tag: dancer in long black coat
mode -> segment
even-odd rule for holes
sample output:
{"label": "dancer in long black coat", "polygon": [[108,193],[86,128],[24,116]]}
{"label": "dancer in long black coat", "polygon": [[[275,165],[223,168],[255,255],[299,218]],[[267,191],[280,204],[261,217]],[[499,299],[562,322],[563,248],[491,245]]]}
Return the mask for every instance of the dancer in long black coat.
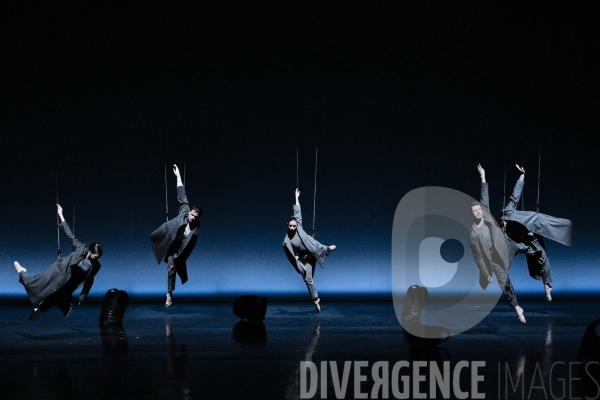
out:
{"label": "dancer in long black coat", "polygon": [[66,318],[72,309],[72,295],[82,283],[83,285],[79,298],[79,305],[85,300],[94,282],[94,278],[101,266],[98,260],[102,254],[103,250],[100,244],[96,242],[85,244],[76,239],[64,218],[62,207],[57,204],[57,210],[60,220],[59,228],[71,243],[73,250],[68,256],[60,258],[38,274],[33,276],[28,275],[26,269],[20,265],[18,261],[13,262],[19,277],[19,281],[24,287],[34,307],[33,312],[30,317],[31,320],[35,319],[39,314],[46,311],[54,305],[58,305]]}
{"label": "dancer in long black coat", "polygon": [[150,235],[150,239],[154,255],[158,264],[163,261],[167,262],[168,279],[167,283],[168,287],[165,306],[168,307],[172,305],[172,291],[175,290],[176,274],[178,274],[182,284],[186,283],[188,279],[186,262],[197,242],[200,225],[199,219],[202,213],[202,208],[195,206],[190,208],[178,167],[174,164],[173,171],[177,178],[177,197],[179,204],[179,212],[176,217],[164,223]]}

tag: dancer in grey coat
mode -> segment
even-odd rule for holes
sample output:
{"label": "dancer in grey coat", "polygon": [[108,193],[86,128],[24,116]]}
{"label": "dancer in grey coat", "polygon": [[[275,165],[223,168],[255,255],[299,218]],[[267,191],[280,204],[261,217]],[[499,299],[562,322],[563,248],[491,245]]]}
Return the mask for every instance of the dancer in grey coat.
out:
{"label": "dancer in grey coat", "polygon": [[331,251],[336,249],[336,245],[325,246],[320,243],[310,236],[303,230],[302,223],[302,216],[299,201],[300,191],[296,189],[295,194],[296,202],[293,208],[294,214],[288,221],[288,231],[284,239],[283,246],[285,252],[288,259],[297,272],[302,275],[312,300],[318,312],[320,309],[320,301],[313,279],[316,263],[318,262],[323,269],[325,256],[329,255]]}
{"label": "dancer in grey coat", "polygon": [[523,310],[519,305],[509,275],[510,265],[507,244],[503,232],[490,212],[488,185],[485,179],[485,170],[478,164],[478,169],[481,179],[481,200],[470,205],[473,216],[473,224],[469,240],[469,244],[480,273],[479,279],[481,287],[485,290],[492,281],[492,272],[496,275],[498,283],[510,305],[514,307],[520,322],[526,323]]}
{"label": "dancer in grey coat", "polygon": [[98,261],[103,251],[99,243],[93,242],[85,244],[76,239],[63,216],[63,208],[57,204],[57,211],[61,221],[59,227],[71,243],[73,250],[67,257],[61,258],[46,268],[40,273],[34,276],[28,275],[25,268],[15,261],[14,265],[19,277],[19,282],[24,286],[34,308],[29,320],[35,319],[41,313],[46,311],[56,303],[67,318],[72,308],[72,293],[83,283],[78,304],[82,304],[86,298],[93,284],[95,276],[101,267]]}
{"label": "dancer in grey coat", "polygon": [[178,274],[183,285],[188,281],[186,261],[196,245],[200,224],[199,219],[202,213],[202,208],[195,206],[190,208],[178,167],[174,164],[173,171],[177,178],[177,197],[179,204],[179,212],[176,217],[164,223],[150,235],[150,239],[153,251],[158,264],[164,260],[167,264],[168,278],[168,289],[166,300],[165,307],[172,305],[172,292],[175,288],[176,273]]}
{"label": "dancer in grey coat", "polygon": [[516,184],[507,206],[503,210],[502,222],[509,250],[510,263],[517,253],[525,253],[530,276],[543,282],[547,301],[551,301],[552,279],[549,260],[547,256],[543,239],[545,237],[572,248],[574,240],[573,224],[570,220],[550,216],[542,213],[517,210],[517,205],[520,199],[524,185],[525,169],[516,165],[521,174]]}

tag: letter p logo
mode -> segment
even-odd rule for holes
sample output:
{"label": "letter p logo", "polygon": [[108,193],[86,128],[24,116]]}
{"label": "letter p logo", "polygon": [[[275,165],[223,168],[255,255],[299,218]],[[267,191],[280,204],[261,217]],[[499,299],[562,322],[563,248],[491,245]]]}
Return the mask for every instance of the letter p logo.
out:
{"label": "letter p logo", "polygon": [[[490,284],[484,292],[479,285],[479,270],[469,247],[469,237],[471,233],[473,221],[470,206],[475,199],[463,193],[450,188],[438,187],[423,187],[411,191],[404,196],[399,203],[394,217],[392,237],[392,290],[394,306],[397,317],[404,329],[417,336],[430,338],[427,332],[439,332],[439,330],[422,330],[423,324],[441,326],[448,329],[451,335],[459,334],[473,327],[489,314],[497,303],[502,293],[497,284]],[[427,303],[423,309],[419,324],[409,324],[404,321],[401,314],[407,289],[413,285],[425,286],[429,294]],[[411,330],[412,325],[420,328]]]}

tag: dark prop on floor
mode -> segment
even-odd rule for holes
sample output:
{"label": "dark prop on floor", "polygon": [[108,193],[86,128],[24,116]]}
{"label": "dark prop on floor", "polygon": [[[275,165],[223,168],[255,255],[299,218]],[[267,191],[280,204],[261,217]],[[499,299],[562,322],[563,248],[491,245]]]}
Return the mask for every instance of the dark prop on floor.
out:
{"label": "dark prop on floor", "polygon": [[264,320],[267,310],[267,301],[266,297],[258,296],[254,295],[243,295],[236,298],[233,304],[233,313],[240,319],[251,321],[260,321]]}
{"label": "dark prop on floor", "polygon": [[428,298],[428,292],[427,288],[416,285],[412,285],[407,290],[405,297],[401,314],[404,337],[405,341],[410,345],[423,346],[433,346],[438,345],[448,340],[451,335],[450,331],[446,328],[442,326],[434,326],[421,323],[421,314]]}
{"label": "dark prop on floor", "polygon": [[106,320],[110,319],[119,322],[121,322],[123,318],[129,302],[129,294],[125,291],[114,288],[107,291],[103,303],[99,319],[100,324],[104,323]]}

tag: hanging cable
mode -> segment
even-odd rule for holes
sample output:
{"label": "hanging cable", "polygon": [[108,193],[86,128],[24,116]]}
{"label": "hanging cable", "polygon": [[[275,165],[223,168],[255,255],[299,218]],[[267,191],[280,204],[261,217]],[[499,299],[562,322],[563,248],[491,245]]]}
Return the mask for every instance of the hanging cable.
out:
{"label": "hanging cable", "polygon": [[506,165],[505,163],[504,174],[504,182],[503,195],[502,212],[502,219],[504,216],[504,212],[506,196]]}
{"label": "hanging cable", "polygon": [[166,216],[166,220],[168,223],[168,197],[167,178],[167,173],[166,158],[165,160],[164,167],[164,171],[165,189],[165,196]]}
{"label": "hanging cable", "polygon": [[74,200],[73,209],[73,215],[72,232],[74,236],[75,234],[75,215],[76,209],[75,202]]}
{"label": "hanging cable", "polygon": [[[57,257],[59,261],[61,258],[60,233],[60,227],[58,226],[60,223],[59,215],[58,212],[58,208],[57,211],[56,217],[57,221]],[[58,173],[56,172],[55,180],[56,188],[56,205],[58,206],[59,202],[58,191]]]}
{"label": "hanging cable", "polygon": [[[58,120],[60,100],[62,97],[58,90],[61,86],[58,80],[54,87],[54,91],[55,101],[53,102],[54,112],[54,117],[52,121],[54,145],[54,154],[60,154],[59,150],[58,135],[57,137],[58,129]],[[55,177],[56,199],[56,209],[57,231],[57,258],[59,262],[61,258],[60,233],[60,220],[58,212],[59,199],[58,182],[58,174],[59,164],[58,159],[55,159]],[[58,70],[57,56],[56,45],[58,42],[54,41],[53,43],[55,51],[52,51],[52,67],[54,71]]]}
{"label": "hanging cable", "polygon": [[[74,237],[75,235],[75,213],[76,211],[75,202],[74,200],[73,207],[73,214],[72,231]],[[72,251],[75,251],[75,245],[72,246]]]}
{"label": "hanging cable", "polygon": [[[524,204],[524,188],[523,186],[522,195],[521,193],[522,207],[522,211],[526,210],[525,209]],[[521,168],[525,169],[524,168],[522,158],[521,159]]]}
{"label": "hanging cable", "polygon": [[540,206],[540,189],[541,169],[541,148],[539,152],[538,163],[538,181],[537,196],[537,200],[536,209],[539,214]]}
{"label": "hanging cable", "polygon": [[296,145],[296,149],[297,163],[296,167],[297,177],[297,181],[296,188],[299,189],[299,158],[298,145]]}
{"label": "hanging cable", "polygon": [[[166,107],[161,107],[161,125],[163,144],[164,171],[165,193],[165,213],[166,221],[168,222],[169,207],[168,206],[168,199],[167,162],[167,149],[166,120],[165,113]],[[166,97],[166,85],[164,79],[163,79],[161,87],[162,91],[162,98],[165,99]]]}
{"label": "hanging cable", "polygon": [[317,170],[318,150],[318,145],[317,145],[315,153],[315,183],[314,188],[313,209],[313,221],[312,236],[314,239],[315,235],[315,226],[316,206],[316,188]]}

